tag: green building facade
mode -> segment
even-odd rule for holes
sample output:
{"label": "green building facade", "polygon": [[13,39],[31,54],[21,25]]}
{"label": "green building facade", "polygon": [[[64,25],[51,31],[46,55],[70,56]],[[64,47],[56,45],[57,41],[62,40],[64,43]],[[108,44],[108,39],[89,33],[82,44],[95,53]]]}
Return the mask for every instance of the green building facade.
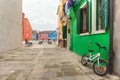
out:
{"label": "green building facade", "polygon": [[103,58],[105,60],[109,59],[108,58],[109,47],[110,45],[109,46],[110,41],[109,43],[110,37],[110,30],[108,24],[108,0],[77,0],[74,2],[74,6],[69,9],[69,13],[68,14],[70,17],[70,49],[74,52],[81,56],[85,54],[86,54],[90,53],[87,51],[90,49],[94,50],[94,54],[98,52],[98,48],[96,44],[95,44],[96,42],[100,44],[101,46],[105,46],[107,48],[106,52],[105,50],[101,50],[101,58]]}

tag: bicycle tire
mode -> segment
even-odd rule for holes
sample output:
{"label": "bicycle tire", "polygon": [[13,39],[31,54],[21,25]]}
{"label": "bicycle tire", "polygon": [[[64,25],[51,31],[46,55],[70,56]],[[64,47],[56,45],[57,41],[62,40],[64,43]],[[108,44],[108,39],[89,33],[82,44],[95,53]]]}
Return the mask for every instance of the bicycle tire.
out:
{"label": "bicycle tire", "polygon": [[[99,63],[99,64],[103,63],[101,64],[105,64],[99,67],[97,67],[98,68],[100,69],[96,69],[96,63],[97,65],[98,63],[98,61],[96,60],[93,65],[93,69],[96,74],[100,76],[102,76],[106,75],[108,71],[108,67],[106,62],[104,60],[100,60]],[[104,68],[106,70],[103,72]],[[106,68],[103,67],[105,66]],[[99,70],[101,71],[98,71]]]}
{"label": "bicycle tire", "polygon": [[84,62],[84,58],[85,58],[89,55],[83,55],[81,59],[81,62],[83,66],[86,66],[87,64],[87,59],[86,62]]}

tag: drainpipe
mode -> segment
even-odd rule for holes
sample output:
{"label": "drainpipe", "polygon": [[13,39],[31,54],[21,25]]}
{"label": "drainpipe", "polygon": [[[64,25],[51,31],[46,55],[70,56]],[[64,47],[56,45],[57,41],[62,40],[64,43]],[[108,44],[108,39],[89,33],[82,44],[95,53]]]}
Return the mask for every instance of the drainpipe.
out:
{"label": "drainpipe", "polygon": [[114,0],[108,0],[109,2],[109,11],[108,9],[109,13],[108,22],[109,20],[108,24],[109,22],[110,32],[110,41],[109,45],[110,43],[109,52],[109,63],[108,70],[109,74],[112,74],[113,72],[113,64],[114,56],[113,43],[113,33],[114,29],[113,31],[114,24],[113,26],[114,18]]}

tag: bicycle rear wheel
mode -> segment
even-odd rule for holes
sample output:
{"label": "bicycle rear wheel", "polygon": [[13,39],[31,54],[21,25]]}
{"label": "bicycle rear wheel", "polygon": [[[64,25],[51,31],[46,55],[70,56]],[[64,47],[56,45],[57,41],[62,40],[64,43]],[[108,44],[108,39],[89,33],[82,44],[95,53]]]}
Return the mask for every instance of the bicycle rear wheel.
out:
{"label": "bicycle rear wheel", "polygon": [[[107,63],[104,60],[100,60],[98,64],[98,61],[95,61],[93,65],[93,69],[96,74],[100,76],[103,76],[107,74],[108,71]],[[98,65],[99,64],[99,65]]]}
{"label": "bicycle rear wheel", "polygon": [[81,62],[83,66],[86,66],[88,61],[88,59],[87,59],[89,55],[83,55],[81,59]]}

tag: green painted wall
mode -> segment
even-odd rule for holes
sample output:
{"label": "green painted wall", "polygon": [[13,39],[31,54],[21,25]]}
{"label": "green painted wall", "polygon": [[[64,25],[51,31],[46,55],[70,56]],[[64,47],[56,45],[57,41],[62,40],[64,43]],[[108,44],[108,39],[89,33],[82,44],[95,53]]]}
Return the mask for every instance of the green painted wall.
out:
{"label": "green painted wall", "polygon": [[[100,56],[105,59],[109,58],[107,56],[107,54],[109,50],[109,28],[106,29],[106,33],[96,34],[91,34],[92,24],[92,17],[95,17],[93,16],[92,15],[92,0],[90,0],[90,35],[80,36],[81,35],[77,34],[76,29],[77,31],[77,18],[76,14],[78,13],[76,13],[79,8],[80,10],[80,8],[85,1],[86,3],[86,0],[80,0],[82,1],[76,0],[80,3],[76,3],[73,8],[70,8],[70,11],[69,16],[71,16],[71,44],[70,44],[71,46],[71,50],[81,56],[85,54],[87,54],[89,49],[93,49],[95,54],[97,51],[98,53],[98,48],[95,44],[95,42],[98,42],[101,46],[105,46],[107,49],[107,51],[101,50],[102,55]],[[91,41],[92,43],[92,44],[90,47],[89,44]]]}

